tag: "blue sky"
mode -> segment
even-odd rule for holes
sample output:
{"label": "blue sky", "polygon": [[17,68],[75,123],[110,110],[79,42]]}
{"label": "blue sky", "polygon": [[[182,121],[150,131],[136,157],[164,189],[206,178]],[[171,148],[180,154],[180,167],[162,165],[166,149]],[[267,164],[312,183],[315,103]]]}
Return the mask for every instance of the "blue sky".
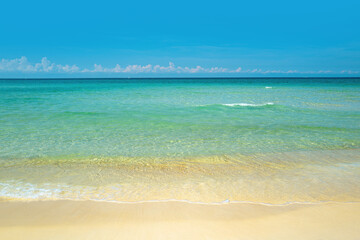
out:
{"label": "blue sky", "polygon": [[243,76],[360,76],[360,1],[351,0],[335,1],[285,1],[281,0],[235,1],[231,0],[213,1],[141,1],[73,1],[3,1],[0,12],[0,77],[118,77],[214,76]]}

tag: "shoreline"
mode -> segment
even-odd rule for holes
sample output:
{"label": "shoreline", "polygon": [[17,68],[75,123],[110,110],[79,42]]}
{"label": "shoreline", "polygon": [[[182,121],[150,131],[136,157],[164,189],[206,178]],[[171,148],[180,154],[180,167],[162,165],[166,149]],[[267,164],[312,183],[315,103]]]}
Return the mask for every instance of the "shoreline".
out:
{"label": "shoreline", "polygon": [[84,161],[57,159],[52,160],[40,159],[31,159],[23,162],[1,161],[0,166],[0,197],[16,200],[96,200],[128,203],[132,202],[180,200],[196,203],[221,203],[226,202],[251,203],[261,203],[277,205],[285,205],[289,203],[355,202],[360,200],[359,155],[360,149],[352,150],[336,150],[304,152],[293,152],[275,153],[263,155],[216,156],[190,159],[161,161],[161,159],[105,158]]}
{"label": "shoreline", "polygon": [[357,239],[360,235],[360,203],[344,203],[294,204],[282,206],[272,206],[250,203],[231,203],[216,205],[200,204],[175,201],[161,202],[131,203],[117,203],[90,201],[53,200],[55,201],[33,201],[29,202],[5,201],[0,201],[0,239],[7,239],[145,239],[261,239]]}
{"label": "shoreline", "polygon": [[193,201],[185,199],[155,199],[147,200],[125,201],[112,200],[92,199],[72,199],[68,198],[58,199],[35,199],[0,197],[0,203],[25,203],[48,202],[61,202],[65,201],[76,202],[91,202],[98,203],[121,204],[134,204],[169,203],[181,203],[199,205],[219,206],[233,204],[243,204],[258,205],[272,207],[284,207],[294,205],[310,205],[333,204],[360,204],[360,200],[358,201],[312,201],[290,201],[282,203],[259,202],[255,201],[241,201],[225,199],[225,200],[217,202],[211,202]]}

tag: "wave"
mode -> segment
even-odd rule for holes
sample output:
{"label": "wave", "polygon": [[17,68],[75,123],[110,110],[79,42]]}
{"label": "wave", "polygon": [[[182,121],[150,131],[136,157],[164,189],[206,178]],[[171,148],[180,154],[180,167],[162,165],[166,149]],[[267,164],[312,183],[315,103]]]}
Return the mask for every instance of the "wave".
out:
{"label": "wave", "polygon": [[223,200],[213,201],[200,201],[202,200],[195,201],[187,199],[168,198],[162,199],[126,200],[117,199],[113,197],[113,194],[109,193],[107,197],[103,190],[97,192],[95,188],[87,189],[76,188],[71,191],[71,186],[62,184],[55,186],[45,184],[45,187],[40,187],[30,183],[26,183],[21,186],[13,183],[0,183],[0,200],[3,201],[10,202],[14,201],[21,202],[48,201],[59,201],[63,200],[74,201],[82,201],[105,202],[123,204],[155,203],[180,202],[192,204],[209,205],[243,204],[252,204],[270,206],[287,206],[297,204],[306,204],[311,205],[316,204],[339,203],[360,203],[358,200],[346,200],[342,201],[336,200],[315,200],[309,201],[303,200],[295,200],[276,202],[272,202],[237,200],[231,200],[225,197]]}
{"label": "wave", "polygon": [[250,103],[234,103],[218,104],[211,104],[203,105],[199,105],[199,107],[203,107],[218,106],[235,107],[260,107],[271,106],[276,105],[272,102],[269,102],[265,103],[258,104]]}
{"label": "wave", "polygon": [[266,103],[260,104],[242,103],[236,103],[226,104],[222,104],[220,105],[233,107],[236,106],[251,107],[258,107],[265,106],[274,105],[274,103],[270,102]]}

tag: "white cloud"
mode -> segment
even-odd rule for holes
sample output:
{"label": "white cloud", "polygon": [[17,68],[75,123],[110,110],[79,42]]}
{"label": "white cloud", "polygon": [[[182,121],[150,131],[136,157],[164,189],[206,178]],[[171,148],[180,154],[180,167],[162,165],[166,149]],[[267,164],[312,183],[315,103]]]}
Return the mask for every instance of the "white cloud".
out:
{"label": "white cloud", "polygon": [[79,72],[80,70],[80,68],[78,66],[74,65],[71,66],[67,65],[56,65],[57,69],[58,69],[63,72]]}
{"label": "white cloud", "polygon": [[7,60],[9,59],[2,59],[0,65],[0,71],[19,71],[24,72],[31,71],[35,71],[35,67],[29,63],[26,57],[20,57],[22,58]]}
{"label": "white cloud", "polygon": [[62,65],[53,63],[44,56],[39,63],[30,63],[27,58],[23,56],[24,57],[13,59],[2,59],[0,62],[0,72],[34,72],[57,73],[126,73],[130,74],[143,73],[185,73],[189,74],[206,73],[210,74],[223,73],[231,73],[235,74],[239,73],[262,74],[360,74],[360,71],[345,70],[337,72],[327,70],[311,71],[283,70],[274,70],[250,69],[244,70],[240,67],[232,69],[221,67],[214,67],[208,68],[200,66],[192,67],[184,66],[177,66],[171,62],[165,66],[147,64],[149,65],[128,65],[123,67],[117,64],[112,68],[104,67],[100,64],[94,64],[93,68],[91,69],[84,68],[82,69],[76,65]]}
{"label": "white cloud", "polygon": [[200,66],[192,67],[187,67],[175,66],[175,64],[170,61],[168,66],[154,65],[149,64],[147,65],[129,65],[125,67],[122,67],[117,63],[114,68],[105,68],[101,66],[103,65],[94,64],[94,68],[92,70],[86,69],[82,70],[82,72],[94,72],[117,73],[236,73],[241,71],[241,67],[234,70],[230,70],[226,68],[220,67],[205,68]]}
{"label": "white cloud", "polygon": [[77,72],[81,69],[75,65],[70,66],[68,65],[64,65],[52,63],[45,57],[42,58],[40,63],[37,63],[33,64],[28,61],[26,57],[22,56],[21,58],[11,59],[2,59],[0,63],[0,72]]}
{"label": "white cloud", "polygon": [[244,70],[241,72],[246,73],[250,73],[269,74],[316,74],[341,74],[360,73],[360,72],[356,72],[346,71],[336,72],[328,70],[311,71],[307,71],[289,70],[271,70],[253,69],[247,69],[249,70]]}
{"label": "white cloud", "polygon": [[341,72],[341,73],[346,74],[360,74],[360,71],[345,70],[344,70],[342,71]]}
{"label": "white cloud", "polygon": [[86,69],[88,68],[81,69],[75,65],[67,65],[55,64],[50,61],[45,57],[42,58],[40,63],[31,64],[25,56],[15,59],[3,59],[0,63],[0,72],[66,72],[64,73],[72,72],[83,73],[87,72],[90,73],[190,73],[188,74],[197,73],[238,73],[242,71],[240,67],[234,70],[229,69],[221,67],[217,67],[205,68],[200,66],[192,67],[188,67],[174,66],[176,65],[170,61],[168,66],[154,65],[149,64],[147,65],[130,65],[122,67],[117,63],[114,68],[108,68],[104,67],[100,64],[94,64],[93,69]]}
{"label": "white cloud", "polygon": [[50,62],[46,57],[43,57],[41,61],[41,63],[36,63],[35,66],[36,71],[39,71],[50,72],[54,70],[55,64]]}

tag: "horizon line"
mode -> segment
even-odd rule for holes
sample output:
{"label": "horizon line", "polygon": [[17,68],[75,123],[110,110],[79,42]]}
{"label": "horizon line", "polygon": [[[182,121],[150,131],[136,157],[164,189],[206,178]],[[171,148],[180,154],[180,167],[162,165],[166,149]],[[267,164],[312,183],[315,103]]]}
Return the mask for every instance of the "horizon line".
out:
{"label": "horizon line", "polygon": [[321,76],[313,77],[312,76],[306,77],[272,77],[268,76],[270,77],[41,77],[29,78],[25,77],[21,78],[13,78],[9,77],[1,78],[0,76],[0,80],[71,80],[75,79],[82,80],[114,80],[119,79],[117,80],[138,79],[147,79],[151,80],[156,79],[360,79],[360,76],[354,77],[320,77]]}

